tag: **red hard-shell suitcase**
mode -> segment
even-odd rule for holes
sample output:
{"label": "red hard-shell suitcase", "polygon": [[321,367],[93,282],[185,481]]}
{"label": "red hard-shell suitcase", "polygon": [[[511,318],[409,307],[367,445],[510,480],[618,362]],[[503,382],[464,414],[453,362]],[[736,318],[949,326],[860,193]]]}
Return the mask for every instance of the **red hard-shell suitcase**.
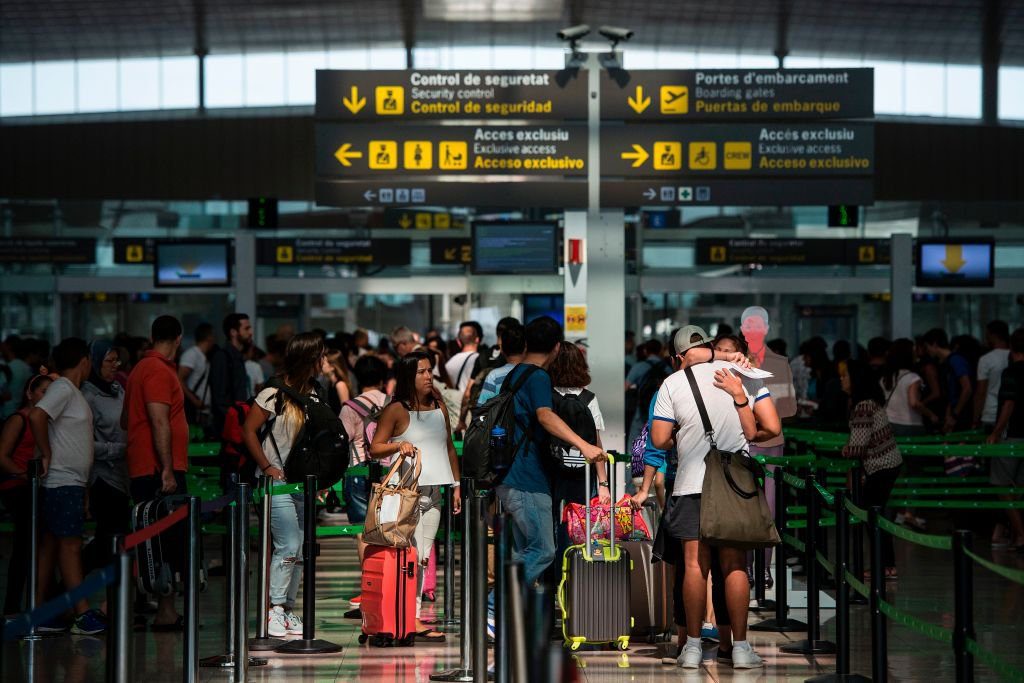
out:
{"label": "red hard-shell suitcase", "polygon": [[409,646],[414,644],[416,621],[416,552],[414,548],[396,548],[369,545],[366,550],[362,571],[362,633],[359,637],[359,643],[370,642],[373,646],[386,647],[398,645]]}

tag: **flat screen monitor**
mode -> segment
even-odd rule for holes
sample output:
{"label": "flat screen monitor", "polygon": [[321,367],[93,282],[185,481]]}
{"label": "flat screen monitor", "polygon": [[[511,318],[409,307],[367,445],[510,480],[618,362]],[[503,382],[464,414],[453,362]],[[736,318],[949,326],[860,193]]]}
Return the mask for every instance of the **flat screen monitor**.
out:
{"label": "flat screen monitor", "polygon": [[523,300],[523,322],[528,323],[537,318],[548,315],[564,327],[564,296],[560,294],[525,294]]}
{"label": "flat screen monitor", "polygon": [[917,244],[916,263],[916,284],[920,287],[992,287],[994,283],[994,241],[983,239],[950,240],[919,240]]}
{"label": "flat screen monitor", "polygon": [[231,253],[229,240],[203,240],[183,241],[170,240],[155,242],[154,283],[156,287],[226,287],[231,285]]}
{"label": "flat screen monitor", "polygon": [[553,274],[558,272],[559,260],[558,230],[555,223],[541,222],[475,222],[473,226],[473,242],[471,272],[475,274]]}

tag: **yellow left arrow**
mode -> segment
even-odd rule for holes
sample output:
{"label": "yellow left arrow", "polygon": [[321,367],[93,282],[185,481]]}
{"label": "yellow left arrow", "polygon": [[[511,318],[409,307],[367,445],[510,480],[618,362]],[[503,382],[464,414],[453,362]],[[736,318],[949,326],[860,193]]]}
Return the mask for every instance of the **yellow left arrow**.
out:
{"label": "yellow left arrow", "polygon": [[357,158],[362,158],[363,154],[361,151],[355,150],[351,150],[351,143],[344,143],[334,154],[335,158],[345,167],[350,167],[351,165],[350,159]]}
{"label": "yellow left arrow", "polygon": [[649,153],[641,146],[637,144],[632,145],[633,152],[621,152],[621,158],[625,160],[633,160],[632,168],[640,167],[649,157]]}
{"label": "yellow left arrow", "polygon": [[366,105],[367,101],[365,97],[359,97],[358,88],[354,84],[351,88],[351,96],[349,97],[343,98],[343,104],[348,108],[351,113],[356,114]]}

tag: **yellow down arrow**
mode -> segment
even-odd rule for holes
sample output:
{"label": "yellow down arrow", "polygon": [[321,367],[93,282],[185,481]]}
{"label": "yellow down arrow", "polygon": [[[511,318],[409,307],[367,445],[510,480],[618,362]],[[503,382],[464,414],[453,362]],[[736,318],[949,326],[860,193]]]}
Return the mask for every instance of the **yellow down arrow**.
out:
{"label": "yellow down arrow", "polygon": [[643,97],[643,91],[642,86],[638,85],[635,92],[635,97],[628,97],[627,102],[634,111],[639,114],[646,110],[646,109],[651,103],[651,97]]}
{"label": "yellow down arrow", "polygon": [[952,273],[956,273],[960,271],[966,263],[963,257],[962,245],[955,245],[951,244],[946,246],[946,255],[945,260],[941,263]]}
{"label": "yellow down arrow", "polygon": [[361,151],[355,150],[351,150],[351,143],[345,143],[335,152],[334,156],[343,166],[350,167],[351,165],[350,159],[357,158],[362,158],[363,154]]}
{"label": "yellow down arrow", "polygon": [[413,223],[408,214],[403,213],[399,219],[398,223],[402,229],[408,229]]}
{"label": "yellow down arrow", "polygon": [[366,105],[367,101],[365,97],[359,97],[358,88],[354,84],[351,88],[351,96],[342,99],[345,106],[351,113],[356,114]]}
{"label": "yellow down arrow", "polygon": [[632,147],[634,151],[632,152],[621,152],[621,158],[625,160],[633,160],[632,167],[637,168],[643,165],[645,161],[649,158],[649,153],[641,146],[637,144],[633,144]]}

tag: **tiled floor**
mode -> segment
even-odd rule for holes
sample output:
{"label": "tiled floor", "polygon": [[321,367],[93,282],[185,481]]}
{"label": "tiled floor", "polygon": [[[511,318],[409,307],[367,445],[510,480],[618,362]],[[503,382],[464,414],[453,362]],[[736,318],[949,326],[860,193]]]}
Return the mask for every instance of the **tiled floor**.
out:
{"label": "tiled floor", "polygon": [[[396,649],[373,649],[358,644],[359,623],[341,618],[348,608],[347,599],[357,591],[354,543],[348,539],[324,540],[317,586],[317,636],[344,646],[340,654],[311,657],[287,657],[271,653],[267,666],[250,668],[249,681],[382,681],[386,683],[427,682],[431,673],[458,665],[458,644],[454,633],[446,645]],[[803,638],[804,634],[751,634],[751,640],[768,664],[763,670],[740,672],[715,662],[713,647],[707,646],[705,666],[692,673],[661,663],[661,654],[674,646],[634,643],[627,653],[587,652],[575,655],[580,681],[608,683],[674,680],[699,681],[802,681],[813,675],[834,671],[835,657],[810,658],[779,653],[777,645]],[[0,663],[0,681],[79,682],[104,680],[105,638],[62,636],[35,643],[4,643]],[[936,625],[952,628],[952,570],[947,553],[896,544],[901,580],[891,585],[890,600],[899,608]],[[978,568],[976,572],[975,615],[979,642],[1010,663],[1024,668],[1024,589]],[[890,680],[935,683],[954,680],[954,663],[950,647],[890,623],[888,643]],[[136,636],[133,682],[155,683],[181,680],[181,635],[143,633]],[[208,592],[201,597],[200,655],[205,657],[223,651],[223,579],[212,579]],[[853,608],[853,672],[871,674],[870,627],[866,606]],[[231,670],[201,669],[200,681],[233,681]],[[833,612],[824,611],[823,638],[834,638]],[[976,681],[1005,680],[979,663]],[[1024,556],[1000,554],[997,560],[1015,567],[1024,567]],[[804,620],[805,613],[796,609],[791,616]],[[5,542],[0,542],[0,552],[6,554]],[[427,608],[440,610],[441,602]]]}

